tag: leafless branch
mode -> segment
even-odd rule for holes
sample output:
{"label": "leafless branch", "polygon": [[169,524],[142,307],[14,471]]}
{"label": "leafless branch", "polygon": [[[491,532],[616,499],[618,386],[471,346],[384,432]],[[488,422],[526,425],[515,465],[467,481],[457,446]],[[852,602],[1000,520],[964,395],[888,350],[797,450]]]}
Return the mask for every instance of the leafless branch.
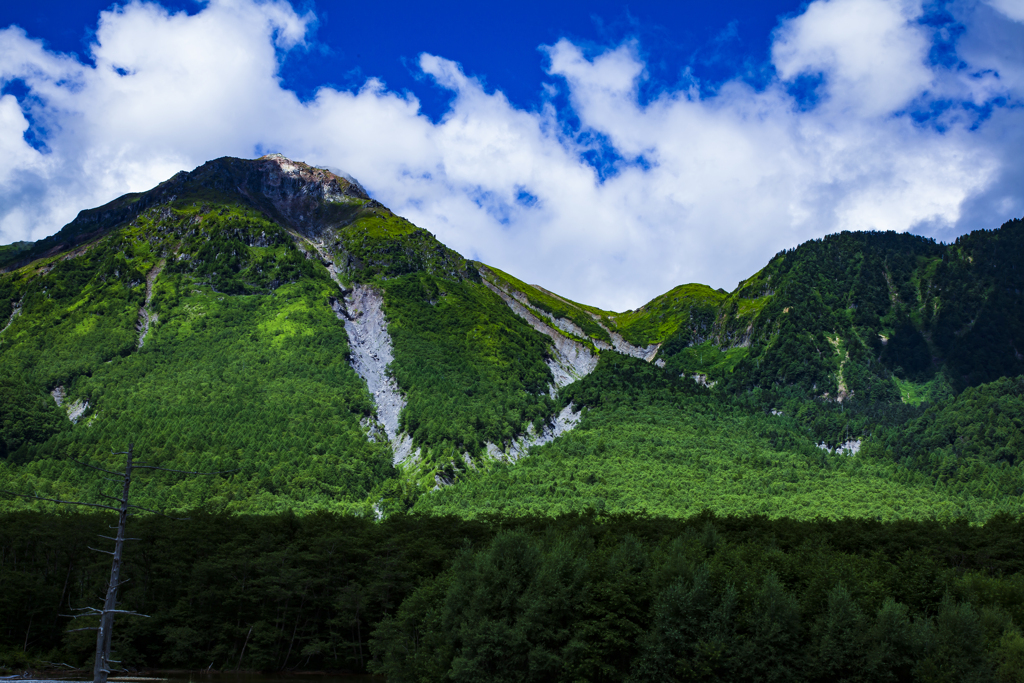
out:
{"label": "leafless branch", "polygon": [[178,473],[196,475],[211,475],[224,474],[238,472],[238,469],[223,471],[208,472],[186,471],[142,464],[144,465],[133,465],[133,469],[148,469],[159,470]]}
{"label": "leafless branch", "polygon": [[91,546],[87,546],[87,548],[94,551],[112,555],[116,554],[114,552],[93,548]]}
{"label": "leafless branch", "polygon": [[126,610],[108,609],[102,610],[90,607],[85,607],[81,608],[74,608],[77,610],[87,610],[88,614],[72,615],[59,615],[57,616],[68,618],[77,618],[85,616],[93,616],[111,613],[118,614],[126,614],[140,616],[150,618],[151,615],[142,614],[134,611]]}
{"label": "leafless branch", "polygon": [[102,610],[91,607],[82,607],[78,608],[72,608],[73,611],[85,612],[77,615],[66,615],[60,614],[57,616],[75,619],[82,617],[102,614]]}
{"label": "leafless branch", "polygon": [[110,474],[117,476],[123,479],[125,474],[121,473],[112,471],[89,464],[85,463],[71,457],[71,461],[77,464]]}
{"label": "leafless branch", "polygon": [[0,493],[13,496],[37,500],[52,502],[60,504],[68,504],[88,506],[111,510],[119,512],[119,510],[110,506],[95,504],[73,501],[68,501],[16,493],[4,490],[0,490]]}
{"label": "leafless branch", "polygon": [[128,505],[129,508],[132,508],[142,510],[163,516],[176,521],[185,521],[191,518],[176,518],[159,511],[150,509],[135,505]]}
{"label": "leafless branch", "polygon": [[99,496],[120,502],[124,501],[120,498],[114,497],[109,495],[100,493]]}
{"label": "leafless branch", "polygon": [[[118,539],[114,537],[110,537],[99,534],[96,535],[98,536],[105,539],[112,540],[116,541]],[[140,538],[127,538],[127,537],[122,539],[122,540],[126,541],[143,540]]]}

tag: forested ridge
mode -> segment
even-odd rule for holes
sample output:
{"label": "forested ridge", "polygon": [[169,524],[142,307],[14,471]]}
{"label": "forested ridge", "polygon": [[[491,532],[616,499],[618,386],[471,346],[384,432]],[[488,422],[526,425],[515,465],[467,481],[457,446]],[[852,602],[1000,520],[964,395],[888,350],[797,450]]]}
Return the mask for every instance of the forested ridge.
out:
{"label": "forested ridge", "polygon": [[[62,512],[37,497],[100,503],[112,492],[95,467],[117,469],[128,442],[146,463],[216,476],[144,473],[133,482],[133,503],[191,520],[177,526],[146,515],[132,521],[143,539],[128,558],[136,583],[123,597],[154,618],[125,624],[117,646],[134,666],[379,671],[398,680],[708,680],[1013,680],[1021,665],[1019,540],[1024,484],[1024,220],[960,237],[952,244],[892,233],[840,233],[781,252],[732,292],[682,284],[634,311],[614,312],[575,302],[460,255],[369,197],[353,180],[272,154],[257,160],[221,159],[86,212],[50,239],[0,247],[0,543],[5,600],[1,605],[3,663],[86,659],[86,636],[64,635],[59,609],[90,601],[103,577],[102,561],[82,549],[100,517]],[[397,435],[385,435],[383,397],[356,368],[357,350],[395,391]],[[382,318],[368,322],[352,297],[356,290],[378,302]],[[359,325],[380,325],[369,352],[351,332]],[[409,439],[409,456],[395,463],[398,437]],[[487,668],[501,658],[519,663],[505,672]],[[954,643],[949,633],[966,630],[978,636]]]}

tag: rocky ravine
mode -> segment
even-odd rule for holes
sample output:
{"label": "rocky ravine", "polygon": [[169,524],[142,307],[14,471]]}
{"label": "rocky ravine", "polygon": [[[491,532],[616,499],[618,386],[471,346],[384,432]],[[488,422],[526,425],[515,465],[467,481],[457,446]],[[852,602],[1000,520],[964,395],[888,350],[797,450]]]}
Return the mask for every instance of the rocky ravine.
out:
{"label": "rocky ravine", "polygon": [[[624,340],[621,334],[606,327],[597,314],[588,314],[608,333],[613,343],[587,337],[586,333],[568,318],[558,318],[532,305],[525,294],[506,284],[498,286],[489,280],[485,269],[480,269],[484,284],[502,298],[509,307],[538,331],[550,337],[555,344],[556,358],[548,362],[558,387],[564,386],[592,372],[597,363],[597,358],[587,346],[566,337],[562,333],[570,334],[588,340],[600,351],[611,350],[650,362],[654,361],[661,344],[654,344],[644,347],[635,346]],[[560,299],[557,295],[539,287],[541,291]],[[663,366],[664,362],[659,359],[656,364]]]}
{"label": "rocky ravine", "polygon": [[383,310],[383,299],[380,293],[368,286],[358,284],[345,293],[343,303],[335,299],[331,300],[332,307],[339,319],[344,322],[349,341],[353,368],[364,380],[377,408],[377,418],[393,448],[395,465],[406,460],[413,451],[412,438],[407,434],[399,432],[399,415],[406,402],[400,391],[394,378],[388,375],[387,368],[393,359],[392,344]]}
{"label": "rocky ravine", "polygon": [[[612,341],[610,345],[606,342],[596,339],[590,339],[599,350],[614,350],[619,353],[651,362],[655,357],[662,344],[652,344],[645,347],[635,346],[624,340],[621,334],[608,328],[601,320],[600,316],[588,312],[591,318],[603,329],[608,333]],[[567,318],[556,318],[551,314],[536,308],[530,304],[526,295],[514,289],[510,293],[515,299],[538,315],[546,317],[559,329],[583,338],[588,338],[587,334],[574,323]],[[552,292],[537,285],[531,285],[537,289],[552,297],[560,300],[573,307],[577,305]]]}
{"label": "rocky ravine", "polygon": [[20,300],[14,304],[12,312],[6,324],[0,332],[0,335],[7,330],[11,326],[18,315],[20,315],[22,308],[22,301]]}
{"label": "rocky ravine", "polygon": [[141,349],[144,343],[145,338],[152,324],[159,322],[157,314],[150,314],[149,307],[152,299],[153,289],[153,285],[157,277],[162,270],[165,264],[165,260],[161,259],[147,275],[146,282],[146,295],[144,304],[139,310],[139,318],[136,328],[139,333],[137,348]]}
{"label": "rocky ravine", "polygon": [[610,330],[601,322],[598,316],[591,314],[597,323],[609,333],[613,343],[612,347],[616,351],[622,354],[642,359],[648,362],[652,362],[660,348],[661,344],[652,344],[646,347],[639,347],[626,342],[618,332]]}

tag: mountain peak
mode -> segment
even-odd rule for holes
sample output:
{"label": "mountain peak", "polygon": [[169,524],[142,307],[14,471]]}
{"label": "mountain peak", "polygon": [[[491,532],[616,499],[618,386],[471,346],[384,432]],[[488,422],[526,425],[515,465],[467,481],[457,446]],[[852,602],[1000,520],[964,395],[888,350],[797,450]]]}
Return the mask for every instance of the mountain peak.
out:
{"label": "mountain peak", "polygon": [[25,249],[9,250],[0,256],[0,273],[12,270],[39,258],[60,253],[92,240],[134,219],[148,209],[164,204],[207,203],[241,203],[257,209],[276,222],[311,239],[323,241],[323,235],[352,222],[367,210],[386,210],[370,197],[357,181],[346,174],[292,160],[275,152],[255,159],[224,157],[209,161],[190,172],[181,171],[151,190],[139,193],[128,193],[100,207],[81,211],[75,219],[56,233]]}
{"label": "mountain peak", "polygon": [[355,179],[340,171],[315,166],[275,153],[252,159],[223,157],[209,161],[190,172],[182,171],[147,192],[126,194],[100,207],[83,211],[59,232],[29,246],[0,250],[0,272],[8,272],[41,258],[66,252],[129,224],[158,206],[161,219],[213,206],[240,206],[255,210],[298,237],[311,243],[324,260],[336,265],[338,272],[353,280],[391,277],[421,269],[457,279],[476,276],[460,255],[438,242],[433,235],[409,222],[370,197]]}
{"label": "mountain peak", "polygon": [[287,177],[297,182],[298,187],[314,186],[320,197],[328,201],[344,201],[345,196],[366,200],[371,200],[364,188],[350,175],[321,166],[313,166],[301,161],[294,161],[279,153],[271,153],[251,161],[259,171],[271,178],[275,176]]}

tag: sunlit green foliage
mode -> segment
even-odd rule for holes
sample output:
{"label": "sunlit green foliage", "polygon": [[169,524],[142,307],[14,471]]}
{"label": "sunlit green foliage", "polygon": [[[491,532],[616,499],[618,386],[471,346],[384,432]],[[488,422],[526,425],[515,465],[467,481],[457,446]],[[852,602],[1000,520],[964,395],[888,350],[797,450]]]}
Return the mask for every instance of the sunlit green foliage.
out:
{"label": "sunlit green foliage", "polygon": [[1024,377],[1001,379],[991,383],[969,388],[947,404],[932,405],[919,417],[905,424],[881,430],[869,443],[868,455],[889,459],[911,470],[924,473],[962,496],[1005,496],[1009,499],[1019,499],[1024,493]]}
{"label": "sunlit green foliage", "polygon": [[532,306],[545,312],[557,319],[567,318],[590,338],[610,343],[611,338],[607,330],[596,322],[591,315],[597,315],[607,321],[608,312],[596,308],[575,303],[535,286],[529,285],[498,269],[481,264],[477,264],[485,269],[486,276],[497,285],[509,284],[515,289],[524,294]]}
{"label": "sunlit green foliage", "polygon": [[382,285],[394,348],[393,372],[400,386],[407,392],[408,404],[402,413],[402,425],[426,451],[424,461],[442,466],[456,458],[461,464],[461,453],[481,456],[486,442],[498,444],[511,440],[530,422],[541,424],[554,412],[555,402],[548,394],[552,374],[543,360],[548,344],[547,338],[528,327],[499,298],[481,284],[470,281],[452,281],[422,272],[387,281]]}
{"label": "sunlit green foliage", "polygon": [[[360,420],[373,414],[373,406],[364,385],[347,364],[347,335],[327,302],[338,290],[321,264],[306,257],[283,229],[243,206],[183,202],[183,207],[151,210],[79,255],[55,261],[51,270],[25,281],[3,280],[22,304],[22,312],[0,339],[5,371],[21,373],[3,385],[24,395],[30,384],[39,395],[23,408],[6,408],[18,420],[17,429],[4,429],[10,455],[0,466],[2,489],[97,502],[104,491],[98,473],[68,462],[72,458],[116,468],[117,458],[107,455],[134,441],[144,459],[172,468],[206,471],[239,470],[222,476],[193,479],[140,478],[132,497],[144,507],[190,508],[202,503],[233,510],[267,511],[285,508],[367,510],[366,496],[378,483],[394,475],[388,446],[368,441]],[[88,402],[89,409],[73,429],[44,391],[60,385],[71,402]],[[152,283],[152,326],[141,349],[136,325],[146,294],[147,276]],[[6,506],[27,507],[38,503],[7,501]]]}
{"label": "sunlit green foliage", "polygon": [[637,310],[616,314],[610,318],[625,340],[638,346],[664,342],[662,353],[667,357],[692,344],[700,344],[711,336],[720,305],[726,297],[725,293],[700,284],[681,285],[654,299]]}
{"label": "sunlit green foliage", "polygon": [[605,357],[596,372],[565,390],[564,397],[587,410],[581,426],[553,443],[534,448],[528,458],[481,473],[467,472],[459,484],[421,496],[413,510],[474,518],[483,515],[558,515],[594,510],[620,514],[639,510],[657,516],[686,517],[707,509],[719,514],[757,514],[798,519],[861,517],[876,519],[967,519],[980,522],[1001,511],[1024,513],[1019,497],[980,487],[968,490],[895,463],[891,459],[829,453],[816,446],[794,418],[755,413],[709,394],[688,379],[681,380],[639,360],[614,355]]}

